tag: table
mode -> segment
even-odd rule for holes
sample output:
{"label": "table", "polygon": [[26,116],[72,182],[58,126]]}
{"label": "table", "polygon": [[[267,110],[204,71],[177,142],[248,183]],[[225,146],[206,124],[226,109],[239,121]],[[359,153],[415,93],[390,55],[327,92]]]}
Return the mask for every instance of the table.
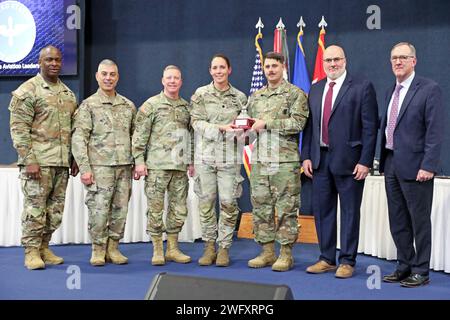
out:
{"label": "table", "polygon": [[[23,207],[23,196],[20,185],[18,168],[0,168],[0,246],[19,246],[21,235],[21,215]],[[52,236],[51,244],[86,243],[91,243],[88,231],[88,211],[84,202],[85,192],[79,176],[69,179],[66,195],[65,209],[61,226]],[[146,242],[150,240],[146,232],[146,215],[147,203],[144,191],[144,180],[133,181],[132,191],[124,236],[121,242]],[[197,197],[193,191],[193,179],[189,178],[188,217],[182,230],[179,235],[179,241],[184,242],[192,242],[196,239],[201,238],[201,231]]]}
{"label": "table", "polygon": [[[380,176],[370,176],[366,180],[361,209],[361,222],[358,252],[390,260],[396,259],[396,249],[389,230],[389,225],[386,196],[384,186],[384,178]],[[430,265],[433,270],[450,273],[450,180],[444,179],[435,179],[434,195],[432,213],[432,252]],[[0,246],[20,246],[21,227],[20,220],[23,204],[23,196],[21,191],[17,168],[0,168]],[[67,190],[66,202],[62,225],[54,234],[52,238],[52,244],[83,243],[91,243],[87,229],[87,208],[84,203],[85,191],[78,177],[70,178]],[[147,207],[143,180],[133,181],[133,191],[129,205],[129,209],[123,242],[133,242],[150,241],[145,231],[146,223],[145,211]],[[198,211],[198,200],[193,191],[193,179],[189,179],[190,185],[188,199],[188,216],[180,236],[180,241],[191,242],[201,237],[201,230]],[[339,245],[339,229],[338,231],[338,247]]]}
{"label": "table", "polygon": [[[386,194],[384,184],[384,177],[380,176],[370,176],[366,179],[361,208],[360,232],[358,252],[390,260],[396,259],[396,248],[389,230],[389,224]],[[450,180],[436,178],[434,184],[434,190],[432,212],[431,216],[432,226],[432,250],[430,264],[430,268],[436,271],[443,271],[450,274]],[[338,246],[339,244],[339,229],[338,231]]]}

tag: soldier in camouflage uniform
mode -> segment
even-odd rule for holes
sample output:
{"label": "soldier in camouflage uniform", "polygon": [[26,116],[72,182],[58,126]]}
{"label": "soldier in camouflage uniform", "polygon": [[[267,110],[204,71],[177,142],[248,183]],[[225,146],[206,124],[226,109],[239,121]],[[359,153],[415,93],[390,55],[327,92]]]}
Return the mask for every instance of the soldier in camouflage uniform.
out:
{"label": "soldier in camouflage uniform", "polygon": [[18,153],[18,164],[20,168],[20,176],[24,198],[24,209],[22,215],[22,237],[21,242],[25,249],[25,266],[29,269],[40,269],[45,268],[45,264],[63,264],[63,258],[56,256],[48,247],[52,234],[61,224],[69,173],[68,167],[71,166],[71,174],[75,176],[79,172],[75,162],[71,161],[70,146],[71,139],[72,117],[77,105],[74,93],[58,78],[62,63],[61,51],[52,46],[47,46],[41,50],[39,58],[40,73],[27,81],[11,94],[13,95],[9,108],[11,113],[10,122],[11,134],[14,146]]}
{"label": "soldier in camouflage uniform", "polygon": [[[147,216],[147,233],[151,236],[153,247],[152,265],[164,265],[166,261],[174,261],[180,263],[189,263],[192,259],[178,249],[178,235],[182,228],[187,216],[188,179],[186,169],[192,177],[193,173],[191,145],[189,106],[188,102],[179,96],[179,91],[182,85],[181,69],[173,65],[169,65],[164,70],[162,78],[163,91],[157,95],[149,98],[140,108],[136,118],[136,127],[132,141],[133,155],[136,167],[135,171],[137,177],[145,176],[145,190],[148,205]],[[165,193],[167,189],[168,195],[168,210],[165,224],[163,218]],[[167,249],[164,257],[162,236],[165,231],[167,235]]]}
{"label": "soldier in camouflage uniform", "polygon": [[[229,249],[232,243],[232,239],[239,210],[236,200],[241,196],[243,178],[240,174],[241,162],[235,143],[236,132],[232,123],[236,119],[247,100],[245,94],[234,88],[228,81],[228,77],[231,73],[231,67],[228,57],[218,54],[212,58],[209,70],[213,80],[211,84],[198,88],[191,99],[191,124],[195,131],[195,169],[196,173],[194,189],[199,198],[200,219],[202,227],[202,237],[205,242],[205,250],[203,255],[198,261],[200,265],[211,265],[215,261],[217,266],[229,266]],[[217,222],[215,207],[218,187],[220,206],[219,222]],[[219,249],[216,257],[215,243],[217,239]]]}
{"label": "soldier in camouflage uniform", "polygon": [[123,265],[129,261],[118,249],[119,240],[123,237],[128,209],[128,204],[131,194],[132,171],[131,140],[136,109],[133,102],[117,93],[115,89],[119,78],[118,67],[113,61],[107,59],[100,62],[96,76],[99,87],[98,91],[83,101],[75,116],[74,131],[72,139],[72,152],[79,165],[81,174],[81,181],[87,188],[86,203],[89,210],[88,228],[92,241],[92,255],[89,263],[95,266],[103,266],[105,261]]}
{"label": "soldier in camouflage uniform", "polygon": [[[306,95],[302,90],[283,79],[284,61],[283,55],[272,52],[265,55],[264,64],[264,72],[269,84],[253,94],[249,100],[249,115],[256,120],[251,129],[258,133],[258,139],[252,154],[252,170],[250,178],[255,239],[263,248],[261,254],[248,262],[249,267],[258,268],[272,265],[272,271],[288,271],[293,265],[292,248],[298,237],[298,226],[297,219],[300,202],[300,167],[298,147],[300,131],[304,128],[309,112]],[[278,260],[275,254],[274,245],[275,240],[281,244],[281,250]],[[277,219],[275,219],[275,209],[277,214]]]}

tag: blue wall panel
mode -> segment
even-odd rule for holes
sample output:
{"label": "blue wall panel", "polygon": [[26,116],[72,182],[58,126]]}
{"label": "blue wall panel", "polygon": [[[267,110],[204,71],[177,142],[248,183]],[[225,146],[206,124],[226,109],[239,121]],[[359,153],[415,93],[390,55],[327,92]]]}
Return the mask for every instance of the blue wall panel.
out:
{"label": "blue wall panel", "polygon": [[[255,24],[260,16],[265,24],[263,51],[270,51],[273,45],[273,30],[281,16],[287,29],[292,70],[294,58],[298,19],[302,15],[306,23],[304,45],[309,73],[313,71],[319,30],[317,26],[323,14],[327,21],[326,45],[339,44],[346,50],[348,70],[371,79],[375,86],[381,110],[385,90],[394,83],[389,60],[390,49],[397,42],[408,41],[416,45],[418,60],[417,73],[435,79],[443,88],[445,108],[449,109],[450,85],[448,55],[450,51],[450,21],[448,17],[450,2],[445,0],[386,0],[372,1],[343,0],[339,1],[325,0],[308,1],[298,0],[229,0],[225,1],[205,0],[173,0],[169,1],[143,0],[96,0],[86,2],[86,24],[81,33],[85,35],[85,53],[81,52],[81,59],[85,59],[80,68],[80,76],[64,79],[77,94],[86,97],[95,91],[97,87],[94,76],[99,61],[109,57],[118,63],[120,71],[119,92],[132,99],[138,107],[150,96],[161,91],[161,70],[168,64],[177,64],[183,71],[184,83],[181,93],[188,100],[196,88],[211,81],[208,70],[210,56],[221,51],[230,57],[233,69],[231,83],[245,93],[249,91],[254,55]],[[7,109],[11,91],[19,85],[23,79],[0,79],[0,163],[10,163],[17,159],[9,138],[9,114]],[[380,7],[381,13],[381,30],[369,30],[365,24],[370,15],[366,13],[367,7],[374,4]],[[450,138],[447,133],[441,158],[442,168],[439,174],[450,175]],[[306,199],[302,211],[311,212]],[[249,207],[248,198],[242,204],[244,211]],[[449,120],[448,112],[445,117]]]}

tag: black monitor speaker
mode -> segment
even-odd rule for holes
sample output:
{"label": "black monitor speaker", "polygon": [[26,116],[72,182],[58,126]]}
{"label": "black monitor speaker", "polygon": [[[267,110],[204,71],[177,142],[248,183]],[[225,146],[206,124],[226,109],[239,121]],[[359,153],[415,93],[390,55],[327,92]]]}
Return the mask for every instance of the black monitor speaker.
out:
{"label": "black monitor speaker", "polygon": [[292,290],[287,285],[277,285],[217,279],[192,276],[179,275],[163,273],[159,273],[153,279],[150,287],[145,297],[146,300],[293,300]]}

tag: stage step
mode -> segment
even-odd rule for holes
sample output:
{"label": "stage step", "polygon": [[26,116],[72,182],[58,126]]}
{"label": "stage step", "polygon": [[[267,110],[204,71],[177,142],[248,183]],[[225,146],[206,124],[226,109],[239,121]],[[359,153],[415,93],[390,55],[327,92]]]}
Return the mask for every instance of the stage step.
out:
{"label": "stage step", "polygon": [[[300,234],[297,242],[306,243],[310,243],[317,244],[318,240],[316,231],[315,227],[314,216],[309,216],[301,215],[298,217],[298,221],[300,228]],[[252,213],[243,213],[241,217],[238,233],[239,238],[253,239],[254,237],[253,230]]]}

